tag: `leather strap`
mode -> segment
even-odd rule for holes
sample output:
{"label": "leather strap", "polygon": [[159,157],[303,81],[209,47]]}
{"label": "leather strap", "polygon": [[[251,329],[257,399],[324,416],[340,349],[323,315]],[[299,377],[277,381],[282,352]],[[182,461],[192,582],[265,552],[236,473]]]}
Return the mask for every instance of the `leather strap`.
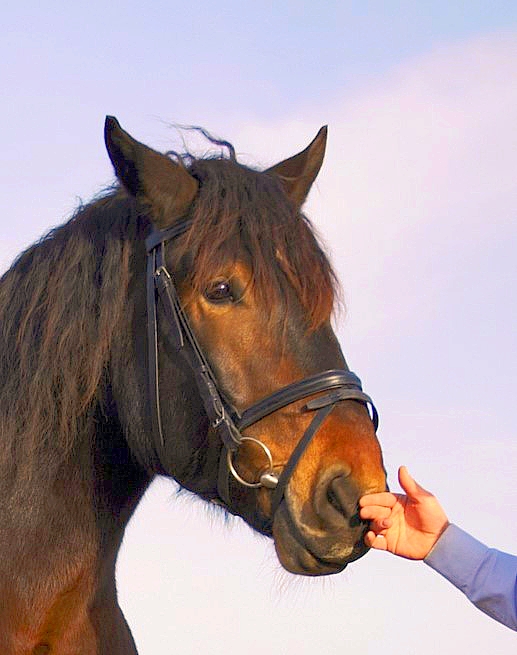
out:
{"label": "leather strap", "polygon": [[157,325],[154,272],[156,269],[155,256],[155,252],[148,253],[147,268],[147,278],[146,282],[147,290],[147,324],[148,346],[148,372],[150,403],[150,409],[153,432],[157,436],[162,447],[164,446],[164,442],[161,421],[161,413],[159,391],[158,348]]}
{"label": "leather strap", "polygon": [[271,503],[271,516],[273,517],[284,496],[286,487],[301,457],[321,425],[334,408],[335,404],[330,404],[321,408],[315,415],[309,426],[293,451],[278,480],[278,484],[274,490]]}
{"label": "leather strap", "polygon": [[[378,422],[378,416],[370,397],[362,391],[360,379],[353,372],[346,370],[327,370],[286,386],[266,397],[245,410],[237,421],[238,429],[242,430],[257,422],[266,416],[294,402],[323,391],[333,391],[331,395],[333,403],[348,399],[354,399],[369,405],[372,409],[372,419],[377,430]],[[312,410],[329,404],[328,396],[314,399],[307,404],[306,408]]]}
{"label": "leather strap", "polygon": [[186,232],[191,226],[193,222],[191,219],[186,219],[176,223],[172,226],[164,230],[153,230],[146,239],[145,242],[148,254],[158,246],[176,238]]}
{"label": "leather strap", "polygon": [[155,416],[153,422],[163,446],[163,436],[161,427],[159,394],[156,301],[158,296],[162,305],[170,327],[173,344],[178,351],[186,360],[193,372],[204,407],[212,427],[216,429],[225,446],[234,451],[240,443],[240,434],[233,420],[231,408],[223,400],[218,390],[215,377],[191,328],[186,315],[181,306],[175,285],[165,265],[163,254],[163,240],[173,239],[191,226],[188,220],[172,229],[151,234],[146,243],[148,250],[148,278],[147,282],[148,302],[149,368],[150,393]]}

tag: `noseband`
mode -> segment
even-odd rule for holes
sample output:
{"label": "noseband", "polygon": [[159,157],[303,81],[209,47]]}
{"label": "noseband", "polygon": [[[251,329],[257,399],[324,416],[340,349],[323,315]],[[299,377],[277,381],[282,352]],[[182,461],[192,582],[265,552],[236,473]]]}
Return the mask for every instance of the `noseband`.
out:
{"label": "noseband", "polygon": [[[159,298],[171,329],[171,336],[174,347],[184,357],[192,371],[210,424],[220,437],[223,448],[219,463],[218,492],[220,498],[229,509],[230,504],[229,473],[242,485],[254,488],[263,487],[273,490],[271,518],[281,502],[288,482],[300,458],[323,422],[337,404],[344,400],[354,400],[370,407],[372,421],[376,431],[378,424],[378,414],[370,397],[363,392],[359,378],[349,370],[328,370],[283,387],[239,413],[220,390],[215,376],[192,330],[179,298],[174,282],[165,265],[164,248],[166,243],[183,234],[192,224],[192,220],[183,220],[167,230],[153,231],[146,240],[147,256],[147,297],[149,372],[149,384],[153,430],[163,447],[164,443],[161,421],[158,358],[157,304]],[[272,455],[268,447],[261,441],[242,434],[243,430],[278,410],[294,402],[322,392],[327,392],[308,401],[302,409],[308,412],[315,412],[314,417],[292,453],[280,475],[275,474]],[[243,479],[233,466],[233,456],[244,441],[253,442],[262,449],[268,465],[257,481],[250,482]]]}

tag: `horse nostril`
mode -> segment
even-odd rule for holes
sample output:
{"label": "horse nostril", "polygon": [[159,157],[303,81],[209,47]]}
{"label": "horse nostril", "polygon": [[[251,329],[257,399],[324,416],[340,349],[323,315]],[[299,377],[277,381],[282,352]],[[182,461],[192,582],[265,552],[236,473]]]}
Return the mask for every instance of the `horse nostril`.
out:
{"label": "horse nostril", "polygon": [[351,471],[341,469],[325,472],[320,480],[315,497],[315,502],[314,507],[318,515],[326,524],[343,525],[344,522],[350,525],[353,518],[357,514],[358,508],[358,501],[359,495],[355,485],[350,478]]}
{"label": "horse nostril", "polygon": [[356,491],[355,486],[347,476],[342,475],[334,478],[329,485],[329,490],[331,491],[334,501],[338,506],[342,514],[348,519],[357,511],[357,507],[358,495]]}
{"label": "horse nostril", "polygon": [[334,490],[332,481],[327,488],[327,500],[330,505],[338,512],[342,513],[342,507],[339,498]]}
{"label": "horse nostril", "polygon": [[340,476],[335,478],[330,482],[328,495],[330,495],[332,500],[329,499],[333,506],[339,508],[339,510],[348,523],[349,527],[357,527],[364,524],[359,515],[359,507],[358,502],[360,494],[355,484],[346,476]]}

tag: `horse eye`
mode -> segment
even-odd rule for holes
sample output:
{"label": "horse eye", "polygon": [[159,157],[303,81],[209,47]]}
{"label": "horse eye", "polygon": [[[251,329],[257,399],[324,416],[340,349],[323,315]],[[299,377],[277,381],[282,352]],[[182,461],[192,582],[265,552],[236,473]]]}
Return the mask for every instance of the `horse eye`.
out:
{"label": "horse eye", "polygon": [[221,280],[214,283],[207,287],[205,291],[205,297],[212,303],[219,303],[230,302],[234,300],[230,283],[227,281]]}

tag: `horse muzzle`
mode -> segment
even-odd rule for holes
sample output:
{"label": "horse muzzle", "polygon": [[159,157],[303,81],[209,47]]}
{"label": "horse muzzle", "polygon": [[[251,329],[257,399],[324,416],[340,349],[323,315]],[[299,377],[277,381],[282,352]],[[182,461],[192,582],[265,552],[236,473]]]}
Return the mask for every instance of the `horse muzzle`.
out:
{"label": "horse muzzle", "polygon": [[292,488],[288,488],[284,498],[276,513],[273,525],[273,535],[278,558],[285,569],[293,573],[310,576],[325,575],[341,572],[348,564],[364,555],[368,549],[364,543],[363,538],[368,525],[360,519],[358,512],[358,502],[362,493],[352,478],[350,470],[342,466],[329,469],[320,476],[311,499],[301,502]]}

